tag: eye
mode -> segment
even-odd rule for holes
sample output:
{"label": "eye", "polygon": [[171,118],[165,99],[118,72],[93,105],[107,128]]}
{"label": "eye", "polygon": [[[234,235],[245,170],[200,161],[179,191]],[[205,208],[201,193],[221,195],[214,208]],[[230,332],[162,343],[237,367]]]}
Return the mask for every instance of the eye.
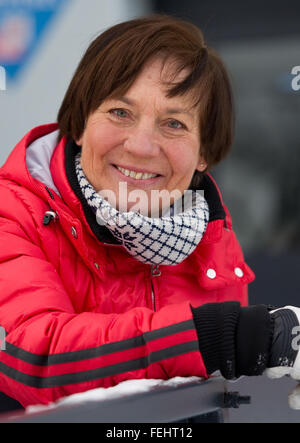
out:
{"label": "eye", "polygon": [[123,119],[127,117],[128,117],[128,112],[125,110],[121,108],[115,108],[117,109],[113,109],[109,110],[109,113],[114,116],[118,118]]}
{"label": "eye", "polygon": [[177,120],[171,119],[173,120],[169,120],[168,123],[169,128],[174,129],[186,129],[186,126],[184,124]]}

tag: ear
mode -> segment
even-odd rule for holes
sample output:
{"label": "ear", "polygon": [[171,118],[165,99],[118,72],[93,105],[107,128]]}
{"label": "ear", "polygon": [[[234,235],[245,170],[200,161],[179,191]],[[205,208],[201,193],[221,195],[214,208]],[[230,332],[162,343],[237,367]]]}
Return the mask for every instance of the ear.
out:
{"label": "ear", "polygon": [[78,146],[82,147],[82,145],[83,137],[80,137],[80,139],[76,140],[75,141],[77,145]]}
{"label": "ear", "polygon": [[200,172],[203,172],[207,167],[207,163],[201,155],[199,158],[199,159],[196,169],[197,170]]}

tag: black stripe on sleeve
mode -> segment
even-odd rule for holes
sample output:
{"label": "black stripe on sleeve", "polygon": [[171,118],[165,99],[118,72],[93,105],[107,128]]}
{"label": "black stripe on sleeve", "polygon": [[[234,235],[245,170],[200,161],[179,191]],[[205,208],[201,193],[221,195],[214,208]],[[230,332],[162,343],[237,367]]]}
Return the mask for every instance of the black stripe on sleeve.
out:
{"label": "black stripe on sleeve", "polygon": [[147,356],[136,359],[123,362],[91,370],[46,377],[34,376],[24,373],[1,362],[0,363],[0,371],[5,375],[13,379],[18,382],[30,387],[39,388],[51,388],[78,383],[87,382],[128,372],[146,368],[151,364],[170,358],[199,350],[198,340],[185,343],[183,343],[160,350],[151,353]]}
{"label": "black stripe on sleeve", "polygon": [[110,354],[136,348],[142,346],[151,341],[169,336],[181,332],[192,329],[194,329],[194,325],[193,320],[189,320],[151,331],[150,331],[135,337],[115,342],[104,344],[96,347],[62,353],[45,355],[37,354],[27,351],[8,342],[5,343],[5,350],[2,351],[11,356],[30,364],[40,366],[47,366],[74,362],[91,359]]}

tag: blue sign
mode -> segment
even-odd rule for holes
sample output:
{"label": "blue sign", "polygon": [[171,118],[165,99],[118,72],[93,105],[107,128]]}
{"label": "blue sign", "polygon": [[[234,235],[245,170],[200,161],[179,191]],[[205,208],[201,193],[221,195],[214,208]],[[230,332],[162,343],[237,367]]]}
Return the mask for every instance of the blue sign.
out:
{"label": "blue sign", "polygon": [[0,0],[0,66],[5,69],[7,80],[15,79],[36,49],[47,28],[57,14],[69,0]]}

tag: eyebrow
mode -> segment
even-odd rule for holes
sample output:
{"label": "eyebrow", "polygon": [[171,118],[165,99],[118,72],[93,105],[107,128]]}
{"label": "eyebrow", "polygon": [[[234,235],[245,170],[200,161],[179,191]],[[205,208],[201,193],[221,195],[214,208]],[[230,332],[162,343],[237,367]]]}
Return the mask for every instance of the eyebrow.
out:
{"label": "eyebrow", "polygon": [[176,108],[167,108],[166,111],[167,114],[185,114],[191,117],[192,118],[194,118],[194,116],[191,112],[186,109]]}
{"label": "eyebrow", "polygon": [[[167,114],[185,114],[192,118],[194,118],[194,115],[189,110],[182,108],[168,108],[165,110]],[[128,105],[132,106],[136,105],[136,102],[135,101],[124,96],[120,97],[116,97],[114,98],[115,100],[123,102]]]}
{"label": "eyebrow", "polygon": [[135,105],[135,101],[132,100],[124,96],[120,97],[116,97],[115,100],[121,101],[125,103],[126,104],[131,105]]}

